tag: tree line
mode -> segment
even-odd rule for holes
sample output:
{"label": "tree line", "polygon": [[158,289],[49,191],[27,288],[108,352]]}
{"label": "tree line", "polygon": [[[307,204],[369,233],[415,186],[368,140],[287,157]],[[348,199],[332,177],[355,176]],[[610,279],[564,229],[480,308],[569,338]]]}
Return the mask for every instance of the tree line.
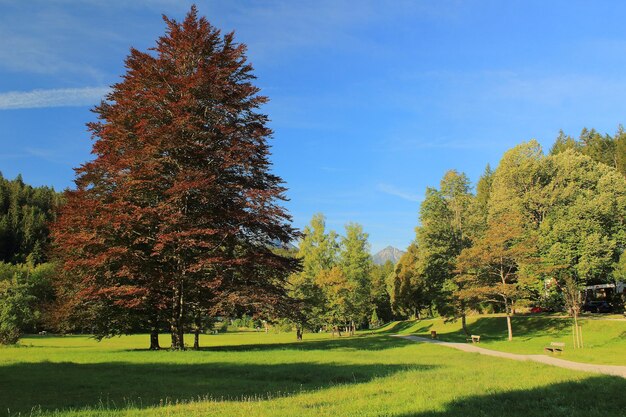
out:
{"label": "tree line", "polygon": [[0,173],[0,344],[15,343],[23,332],[34,332],[45,327],[50,315],[49,307],[55,298],[53,284],[55,269],[49,258],[51,240],[49,225],[56,217],[57,210],[62,201],[62,196],[50,187],[35,187],[25,184],[20,174],[13,180],[6,179]]}
{"label": "tree line", "polygon": [[302,321],[295,322],[298,338],[302,338],[302,329],[306,327],[314,331],[325,330],[340,336],[342,331],[352,334],[364,324],[379,324],[380,320],[391,319],[390,303],[385,281],[385,276],[393,267],[390,262],[384,266],[373,265],[368,237],[362,226],[356,223],[345,224],[345,232],[342,237],[332,230],[327,230],[324,214],[313,215],[311,222],[303,229],[303,237],[293,255],[302,261],[302,270],[291,275],[288,284],[291,298],[301,300],[303,308]]}
{"label": "tree line", "polygon": [[[626,183],[624,165],[626,154],[626,136],[621,126],[614,136],[599,134],[595,131],[584,129],[577,141],[561,132],[547,156],[535,140],[523,143],[506,152],[495,171],[488,166],[476,184],[475,193],[466,175],[455,170],[447,171],[437,188],[428,188],[419,212],[420,224],[416,229],[416,237],[390,278],[393,282],[391,297],[394,313],[406,316],[408,312],[433,311],[446,317],[461,319],[466,333],[465,318],[469,311],[493,308],[506,314],[509,340],[514,336],[510,318],[519,306],[532,304],[554,309],[564,309],[576,318],[581,310],[583,289],[586,285],[624,280],[626,237]],[[618,298],[613,301],[621,307],[624,300]]]}

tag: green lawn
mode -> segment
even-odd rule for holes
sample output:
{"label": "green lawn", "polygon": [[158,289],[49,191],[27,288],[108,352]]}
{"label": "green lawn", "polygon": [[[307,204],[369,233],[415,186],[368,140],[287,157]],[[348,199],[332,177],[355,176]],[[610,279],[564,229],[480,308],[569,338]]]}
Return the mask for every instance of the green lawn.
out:
{"label": "green lawn", "polygon": [[293,334],[269,334],[248,332],[203,336],[202,343],[206,348],[198,352],[145,351],[148,336],[140,335],[109,339],[100,343],[83,336],[24,338],[21,347],[0,347],[0,415],[118,416],[122,415],[143,416],[375,416],[420,417],[483,416],[555,417],[560,416],[593,417],[619,416],[626,407],[626,380],[617,377],[599,376],[531,363],[518,362],[466,353],[435,345],[413,343],[381,333],[333,340],[327,335],[305,334],[305,342],[295,343]]}
{"label": "green lawn", "polygon": [[[559,358],[581,362],[603,364],[626,365],[626,321],[617,319],[608,319],[603,316],[588,316],[578,321],[582,328],[584,344],[584,349],[573,349],[572,326],[572,319],[547,315],[514,316],[512,321],[514,340],[509,342],[507,338],[506,319],[502,316],[491,315],[468,317],[468,325],[470,332],[481,336],[481,347],[515,353],[532,354],[544,354],[543,348],[554,341],[566,343],[565,351]],[[395,322],[378,330],[378,332],[412,334],[429,337],[432,330],[437,331],[439,340],[457,342],[465,342],[465,335],[462,331],[460,321],[444,323],[441,318],[415,321]]]}

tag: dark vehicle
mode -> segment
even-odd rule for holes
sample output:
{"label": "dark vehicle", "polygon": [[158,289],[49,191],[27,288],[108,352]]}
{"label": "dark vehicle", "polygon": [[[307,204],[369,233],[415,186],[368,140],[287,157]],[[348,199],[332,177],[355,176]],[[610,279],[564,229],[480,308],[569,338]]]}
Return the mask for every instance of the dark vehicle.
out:
{"label": "dark vehicle", "polygon": [[589,301],[583,305],[582,310],[587,312],[598,313],[610,313],[612,309],[611,308],[609,304],[605,301]]}

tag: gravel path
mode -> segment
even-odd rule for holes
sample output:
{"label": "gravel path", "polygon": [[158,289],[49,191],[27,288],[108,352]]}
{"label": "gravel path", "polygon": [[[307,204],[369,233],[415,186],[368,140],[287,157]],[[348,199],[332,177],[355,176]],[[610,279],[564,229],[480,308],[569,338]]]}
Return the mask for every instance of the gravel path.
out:
{"label": "gravel path", "polygon": [[598,373],[619,376],[626,378],[626,366],[605,365],[574,362],[565,360],[550,356],[542,355],[531,355],[517,354],[486,349],[472,344],[447,342],[409,335],[394,335],[392,336],[418,342],[437,344],[468,352],[472,352],[481,354],[520,361],[532,361],[574,370]]}

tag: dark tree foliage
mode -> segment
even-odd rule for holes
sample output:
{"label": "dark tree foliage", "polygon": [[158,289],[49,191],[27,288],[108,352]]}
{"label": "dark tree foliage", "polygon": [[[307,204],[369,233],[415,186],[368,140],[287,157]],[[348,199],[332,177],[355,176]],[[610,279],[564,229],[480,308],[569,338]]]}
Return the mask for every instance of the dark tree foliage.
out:
{"label": "dark tree foliage", "polygon": [[68,311],[79,311],[96,323],[92,331],[102,337],[131,331],[137,321],[150,323],[154,349],[155,335],[164,322],[170,329],[173,349],[184,349],[183,334],[186,323],[203,323],[197,317],[215,315],[239,305],[280,315],[291,310],[284,286],[287,276],[299,266],[299,260],[278,254],[272,250],[276,243],[286,244],[298,236],[290,224],[291,218],[279,202],[286,201],[282,179],[271,173],[268,118],[257,111],[267,100],[252,83],[254,76],[245,55],[246,46],[235,42],[233,33],[223,35],[192,8],[182,23],[164,17],[168,30],[148,53],[132,49],[125,63],[127,72],[102,103],[93,110],[100,120],[88,125],[95,141],[92,152],[96,158],[77,169],[76,189],[66,193],[67,204],[62,209],[54,234],[66,275],[65,287]]}
{"label": "dark tree foliage", "polygon": [[55,219],[55,212],[60,203],[60,194],[56,193],[52,187],[33,187],[24,183],[20,175],[13,180],[5,179],[0,172],[0,262],[12,263],[16,264],[25,262],[40,263],[47,261],[47,252],[49,245],[49,231],[48,224]]}

